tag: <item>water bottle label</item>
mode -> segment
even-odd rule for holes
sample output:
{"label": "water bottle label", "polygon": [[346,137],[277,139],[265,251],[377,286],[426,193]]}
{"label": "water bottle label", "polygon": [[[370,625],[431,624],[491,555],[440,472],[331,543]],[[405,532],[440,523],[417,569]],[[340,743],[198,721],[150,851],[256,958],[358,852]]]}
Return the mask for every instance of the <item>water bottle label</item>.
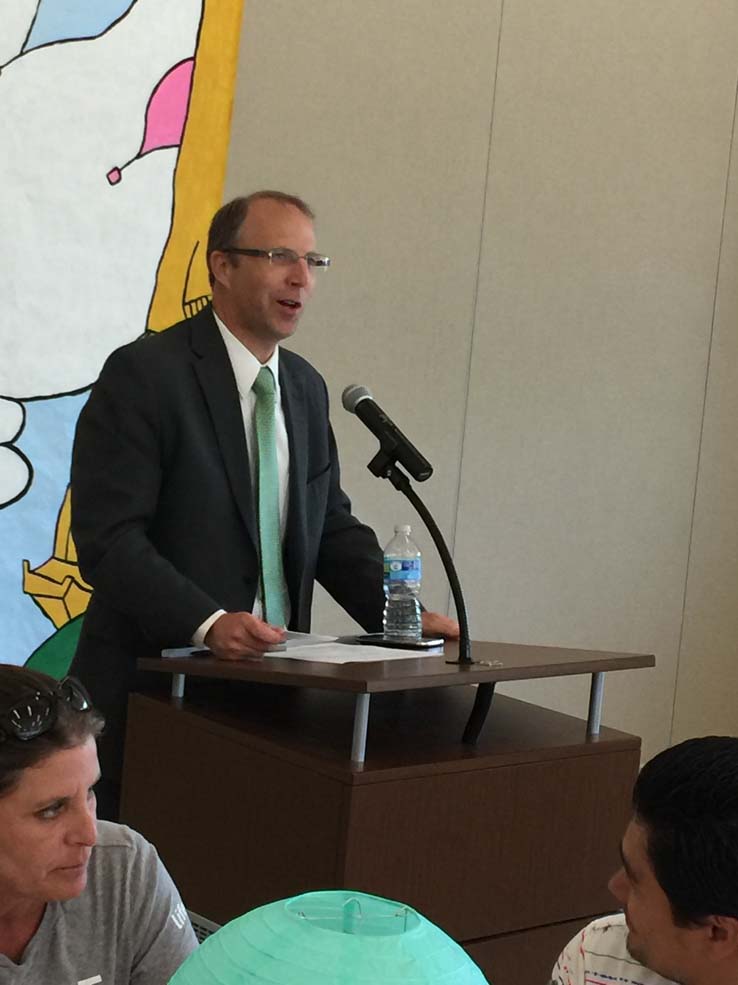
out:
{"label": "water bottle label", "polygon": [[404,581],[420,582],[422,573],[422,563],[420,558],[409,559],[389,558],[384,558],[384,580],[393,582]]}

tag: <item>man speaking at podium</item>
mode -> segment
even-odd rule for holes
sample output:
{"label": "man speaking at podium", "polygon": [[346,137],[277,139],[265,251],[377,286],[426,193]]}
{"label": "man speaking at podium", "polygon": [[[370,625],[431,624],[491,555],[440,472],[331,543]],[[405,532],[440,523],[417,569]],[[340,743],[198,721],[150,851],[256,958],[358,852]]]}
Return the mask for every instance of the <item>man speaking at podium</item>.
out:
{"label": "man speaking at podium", "polygon": [[[384,598],[382,552],[373,531],[351,515],[350,502],[341,489],[338,458],[329,418],[326,384],[310,363],[278,345],[293,335],[317,278],[331,260],[316,252],[313,212],[300,198],[268,190],[229,202],[216,213],[209,232],[207,252],[213,306],[159,334],[151,334],[119,349],[109,357],[78,421],[72,461],[72,527],[82,575],[94,589],[71,670],[88,686],[109,725],[100,747],[103,767],[102,816],[116,816],[127,696],[136,683],[135,659],[177,645],[206,645],[217,658],[231,660],[260,656],[283,638],[285,626],[307,632],[315,578],[366,631],[381,631]],[[456,636],[458,624],[442,615],[425,612],[422,620],[425,634]]]}

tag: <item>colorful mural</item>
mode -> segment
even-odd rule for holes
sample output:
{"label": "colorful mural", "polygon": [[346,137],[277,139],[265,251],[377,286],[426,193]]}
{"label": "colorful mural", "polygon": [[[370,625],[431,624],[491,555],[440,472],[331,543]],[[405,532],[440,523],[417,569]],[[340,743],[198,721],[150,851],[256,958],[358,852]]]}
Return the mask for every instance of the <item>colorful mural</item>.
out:
{"label": "colorful mural", "polygon": [[104,360],[112,350],[148,330],[160,331],[207,302],[208,286],[203,251],[209,219],[221,200],[243,0],[14,0],[0,39],[0,126],[9,139],[3,150],[0,186],[0,430],[0,625],[3,631],[0,660],[36,665],[59,676],[71,660],[90,589],[79,573],[69,522],[69,464],[75,421]]}

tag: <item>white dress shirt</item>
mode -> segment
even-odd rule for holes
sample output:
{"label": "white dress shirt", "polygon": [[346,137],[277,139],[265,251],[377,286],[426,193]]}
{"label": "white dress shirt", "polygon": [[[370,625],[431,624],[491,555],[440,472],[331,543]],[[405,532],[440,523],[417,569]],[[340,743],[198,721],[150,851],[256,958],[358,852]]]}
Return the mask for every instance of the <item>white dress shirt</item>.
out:
{"label": "white dress shirt", "polygon": [[[279,349],[277,345],[269,360],[263,364],[238,340],[217,315],[213,311],[214,318],[222,336],[235,377],[240,403],[247,446],[251,483],[255,502],[257,502],[256,465],[258,454],[254,422],[255,396],[252,388],[258,374],[263,365],[267,366],[273,372],[276,394],[275,419],[275,433],[279,487],[280,539],[284,543],[288,505],[289,465],[289,446],[279,383]],[[202,647],[207,631],[225,610],[217,610],[200,625],[193,636],[193,644]],[[252,612],[259,618],[263,617],[262,589],[260,583]],[[288,624],[290,616],[289,599],[286,584],[282,584],[285,602],[285,618]]]}

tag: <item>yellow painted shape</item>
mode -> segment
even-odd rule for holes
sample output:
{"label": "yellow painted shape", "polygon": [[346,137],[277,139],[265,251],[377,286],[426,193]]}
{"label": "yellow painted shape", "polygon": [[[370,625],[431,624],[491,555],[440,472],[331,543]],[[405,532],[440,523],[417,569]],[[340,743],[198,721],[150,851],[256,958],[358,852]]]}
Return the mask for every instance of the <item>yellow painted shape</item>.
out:
{"label": "yellow painted shape", "polygon": [[59,629],[69,621],[65,605],[61,599],[49,599],[43,597],[36,599],[39,605],[46,615],[52,622],[56,629]]}
{"label": "yellow painted shape", "polygon": [[64,596],[64,600],[67,614],[67,621],[75,618],[86,611],[91,595],[91,590],[86,588],[84,583],[80,583],[77,579],[72,579],[67,591]]}
{"label": "yellow painted shape", "polygon": [[55,532],[53,556],[32,571],[28,561],[23,559],[23,591],[32,597],[58,629],[86,610],[92,590],[79,573],[76,548],[71,535],[71,495],[68,487],[60,509]]}
{"label": "yellow painted shape", "polygon": [[23,560],[23,589],[25,593],[31,595],[54,624],[57,629],[85,611],[93,589],[81,578],[76,564],[52,558],[31,571],[28,560]]}
{"label": "yellow painted shape", "polygon": [[[205,251],[209,221],[221,202],[229,139],[243,0],[204,0],[187,120],[176,167],[172,226],[159,267],[147,325],[149,329],[159,331],[199,310],[207,304],[210,292],[205,261]],[[23,560],[23,590],[33,598],[58,629],[86,610],[92,590],[79,573],[76,548],[71,533],[71,502],[69,487],[60,508],[55,534],[53,556],[32,571],[27,560]]]}
{"label": "yellow painted shape", "polygon": [[203,17],[197,51],[187,120],[176,168],[172,225],[159,268],[147,324],[149,330],[160,331],[202,309],[209,302],[210,292],[205,257],[208,227],[212,216],[221,203],[229,140],[243,0],[204,0]]}
{"label": "yellow painted shape", "polygon": [[70,488],[68,487],[60,510],[56,528],[53,556],[60,559],[76,562],[77,558],[76,546],[74,544],[71,533],[71,499]]}

